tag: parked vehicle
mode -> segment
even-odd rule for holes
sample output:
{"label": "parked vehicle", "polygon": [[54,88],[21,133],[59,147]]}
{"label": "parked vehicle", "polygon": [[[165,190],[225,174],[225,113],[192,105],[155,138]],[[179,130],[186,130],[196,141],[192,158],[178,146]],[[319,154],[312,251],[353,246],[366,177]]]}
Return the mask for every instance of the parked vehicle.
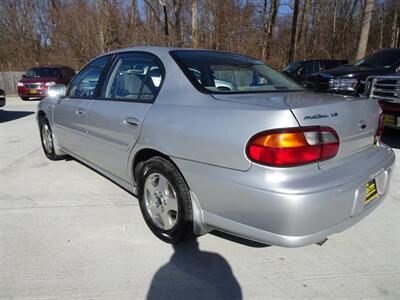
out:
{"label": "parked vehicle", "polygon": [[[39,102],[37,116],[44,153],[51,160],[61,159],[67,153],[97,170],[137,196],[144,219],[155,235],[166,242],[178,243],[189,230],[198,235],[217,230],[267,244],[291,247],[301,246],[322,241],[328,236],[351,226],[366,216],[380,204],[387,194],[395,157],[392,149],[380,142],[383,126],[380,107],[376,101],[309,92],[293,81],[260,61],[236,54],[213,51],[142,47],[119,50],[103,55],[93,60],[79,72],[67,88],[63,85],[50,86],[50,96]],[[215,80],[227,81],[229,77],[233,90],[221,89],[215,85]],[[146,64],[148,70],[160,69],[161,81],[143,71]],[[201,71],[200,80],[193,70]]]}
{"label": "parked vehicle", "polygon": [[378,100],[380,104],[383,111],[383,117],[385,126],[390,127],[396,129],[400,129],[400,74],[392,74],[394,75],[368,77],[367,82],[365,88],[365,95],[370,98]]}
{"label": "parked vehicle", "polygon": [[364,93],[365,83],[366,78],[370,76],[392,74],[398,71],[400,67],[400,48],[391,48],[382,50],[362,58],[352,65],[346,65],[330,70],[320,72],[309,77],[306,83],[306,87],[319,91],[327,91],[349,95],[358,96]]}
{"label": "parked vehicle", "polygon": [[286,66],[282,72],[298,82],[304,85],[311,74],[326,70],[332,69],[344,64],[348,64],[347,60],[327,59],[322,59],[318,60],[309,60],[295,61]]}
{"label": "parked vehicle", "polygon": [[5,91],[1,89],[0,90],[0,107],[2,107],[6,105],[6,98]]}
{"label": "parked vehicle", "polygon": [[29,98],[42,98],[47,96],[47,92],[49,87],[56,84],[63,84],[67,85],[70,81],[75,75],[75,71],[71,68],[64,66],[43,66],[41,67],[35,67],[28,70],[26,74],[22,76],[22,79],[18,83],[18,93],[22,100],[29,100]]}

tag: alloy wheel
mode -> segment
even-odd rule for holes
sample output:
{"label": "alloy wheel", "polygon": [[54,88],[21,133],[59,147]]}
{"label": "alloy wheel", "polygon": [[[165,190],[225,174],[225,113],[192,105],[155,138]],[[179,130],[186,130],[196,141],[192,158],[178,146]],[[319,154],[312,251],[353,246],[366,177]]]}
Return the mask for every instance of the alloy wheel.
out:
{"label": "alloy wheel", "polygon": [[144,186],[144,198],[147,211],[154,224],[161,229],[166,231],[172,229],[176,225],[178,217],[178,202],[175,190],[171,184],[162,174],[156,173],[151,173],[146,179]]}

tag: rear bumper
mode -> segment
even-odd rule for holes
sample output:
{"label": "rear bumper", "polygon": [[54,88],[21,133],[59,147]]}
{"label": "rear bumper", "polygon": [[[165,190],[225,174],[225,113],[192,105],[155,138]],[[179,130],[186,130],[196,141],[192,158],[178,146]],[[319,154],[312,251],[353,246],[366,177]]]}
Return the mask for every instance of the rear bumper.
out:
{"label": "rear bumper", "polygon": [[[202,209],[203,222],[206,226],[249,239],[267,244],[289,247],[297,247],[315,243],[334,233],[339,232],[353,225],[365,217],[381,203],[386,195],[388,190],[395,158],[394,153],[389,147],[381,146],[367,153],[359,154],[352,162],[330,170],[323,171],[314,166],[309,166],[298,174],[296,168],[284,171],[255,165],[247,172],[243,172],[202,165],[197,163],[179,160],[175,161],[188,182],[190,188],[197,198]],[[366,205],[364,205],[365,193],[365,183],[375,178],[377,184],[378,196]]]}

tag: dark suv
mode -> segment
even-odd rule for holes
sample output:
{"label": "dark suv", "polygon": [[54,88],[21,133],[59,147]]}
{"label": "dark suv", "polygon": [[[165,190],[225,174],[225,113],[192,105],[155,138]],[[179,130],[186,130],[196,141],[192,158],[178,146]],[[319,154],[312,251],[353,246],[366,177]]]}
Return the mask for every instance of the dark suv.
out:
{"label": "dark suv", "polygon": [[364,93],[365,81],[367,77],[371,76],[391,74],[398,72],[400,69],[400,48],[391,48],[378,51],[359,60],[352,65],[340,66],[334,69],[320,72],[309,77],[306,83],[306,87],[319,91],[327,91],[349,95],[358,96]]}
{"label": "dark suv", "polygon": [[26,74],[22,76],[22,79],[18,83],[18,93],[22,100],[29,100],[29,98],[42,98],[47,96],[48,87],[52,85],[59,84],[63,84],[67,85],[75,74],[75,72],[72,68],[64,66],[44,66],[40,67],[35,67],[28,70]]}
{"label": "dark suv", "polygon": [[287,75],[293,79],[304,85],[311,74],[325,70],[333,69],[348,62],[345,60],[323,59],[325,60],[311,60],[295,61],[289,64],[282,72]]}

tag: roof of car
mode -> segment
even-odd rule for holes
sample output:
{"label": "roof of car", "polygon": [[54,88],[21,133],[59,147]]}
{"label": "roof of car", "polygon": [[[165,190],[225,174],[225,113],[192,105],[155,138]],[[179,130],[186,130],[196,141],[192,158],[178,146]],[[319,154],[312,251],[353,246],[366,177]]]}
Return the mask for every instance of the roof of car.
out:
{"label": "roof of car", "polygon": [[375,52],[396,52],[400,51],[400,48],[387,48],[383,49]]}
{"label": "roof of car", "polygon": [[67,68],[71,69],[73,68],[63,65],[41,65],[39,66],[35,66],[30,68],[30,69],[43,68]]}
{"label": "roof of car", "polygon": [[306,59],[304,60],[293,61],[296,62],[311,62],[318,61],[323,62],[338,61],[345,61],[345,59]]}
{"label": "roof of car", "polygon": [[222,52],[220,51],[209,49],[188,48],[171,47],[151,46],[137,46],[139,47],[134,47],[124,48],[116,50],[106,53],[105,54],[117,53],[131,51],[143,51],[152,53],[157,55],[158,54],[160,55],[167,54],[171,51],[177,50],[181,50],[202,51],[209,51]]}

